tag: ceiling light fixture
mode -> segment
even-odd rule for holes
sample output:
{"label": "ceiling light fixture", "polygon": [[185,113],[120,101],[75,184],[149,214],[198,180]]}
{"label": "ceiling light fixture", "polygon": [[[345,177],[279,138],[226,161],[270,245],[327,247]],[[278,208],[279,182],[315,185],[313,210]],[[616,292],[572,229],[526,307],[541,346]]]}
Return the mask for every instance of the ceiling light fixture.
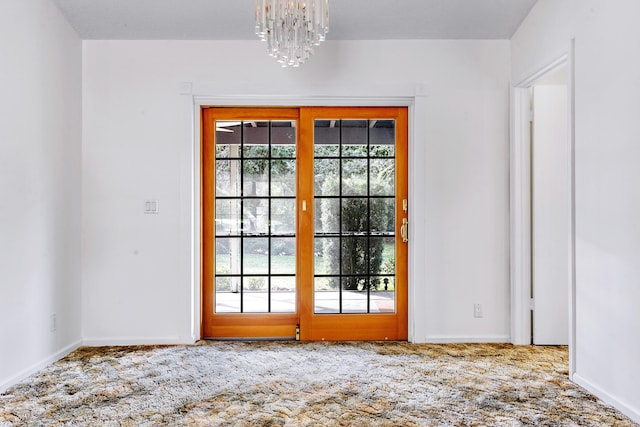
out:
{"label": "ceiling light fixture", "polygon": [[329,29],[329,0],[256,0],[256,34],[267,43],[267,52],[274,57],[285,67],[290,66],[297,67],[306,61],[313,53],[313,47],[324,41]]}

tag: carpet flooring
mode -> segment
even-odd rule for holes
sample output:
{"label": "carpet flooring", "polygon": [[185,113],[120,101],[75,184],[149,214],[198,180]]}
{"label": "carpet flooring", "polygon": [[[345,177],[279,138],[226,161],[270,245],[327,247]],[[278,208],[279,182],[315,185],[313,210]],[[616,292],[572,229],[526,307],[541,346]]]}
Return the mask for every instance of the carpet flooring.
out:
{"label": "carpet flooring", "polygon": [[149,346],[81,348],[0,395],[0,426],[159,426],[163,425],[226,426],[611,426],[637,426],[631,420],[568,380],[567,347],[538,347],[485,344],[427,345],[391,342],[306,343],[292,342],[203,342],[192,346]]}

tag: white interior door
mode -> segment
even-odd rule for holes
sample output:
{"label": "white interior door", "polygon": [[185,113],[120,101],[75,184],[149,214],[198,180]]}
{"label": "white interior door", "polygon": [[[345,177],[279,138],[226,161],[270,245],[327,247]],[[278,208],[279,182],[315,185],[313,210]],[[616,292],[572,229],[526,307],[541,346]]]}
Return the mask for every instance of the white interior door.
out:
{"label": "white interior door", "polygon": [[567,85],[534,85],[533,102],[532,186],[532,280],[534,304],[533,317],[533,343],[537,345],[567,345],[569,332],[568,313],[569,313],[570,223],[569,160],[567,97]]}

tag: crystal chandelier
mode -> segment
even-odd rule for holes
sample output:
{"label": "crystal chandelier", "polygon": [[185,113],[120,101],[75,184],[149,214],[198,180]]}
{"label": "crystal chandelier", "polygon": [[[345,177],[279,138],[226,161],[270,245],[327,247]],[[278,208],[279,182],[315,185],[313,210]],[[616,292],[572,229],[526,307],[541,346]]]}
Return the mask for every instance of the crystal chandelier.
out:
{"label": "crystal chandelier", "polygon": [[283,67],[291,66],[296,67],[305,62],[313,53],[313,47],[324,41],[329,29],[329,0],[256,0],[256,34],[267,43],[267,52],[281,63]]}

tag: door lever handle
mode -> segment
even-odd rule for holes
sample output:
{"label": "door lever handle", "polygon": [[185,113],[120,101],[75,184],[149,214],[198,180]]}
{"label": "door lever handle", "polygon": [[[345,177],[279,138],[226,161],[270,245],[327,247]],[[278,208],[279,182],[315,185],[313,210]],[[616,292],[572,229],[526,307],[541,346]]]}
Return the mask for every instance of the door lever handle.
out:
{"label": "door lever handle", "polygon": [[403,218],[402,221],[402,225],[400,231],[403,243],[407,243],[408,241],[408,220],[405,218]]}

